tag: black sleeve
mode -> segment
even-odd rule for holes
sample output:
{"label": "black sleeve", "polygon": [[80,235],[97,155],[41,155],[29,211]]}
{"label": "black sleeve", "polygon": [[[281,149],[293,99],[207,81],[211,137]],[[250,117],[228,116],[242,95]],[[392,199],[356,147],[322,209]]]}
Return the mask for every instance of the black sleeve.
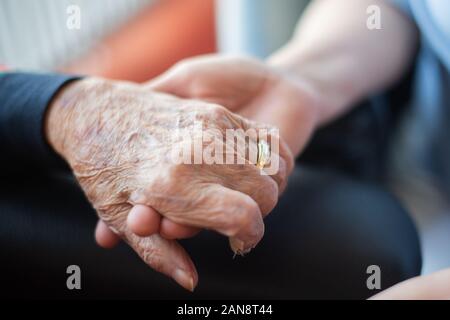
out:
{"label": "black sleeve", "polygon": [[78,77],[54,74],[13,73],[0,73],[0,176],[13,172],[26,172],[30,169],[44,171],[65,167],[64,161],[60,158],[56,154],[47,143],[43,131],[43,121],[47,107],[56,93],[62,86],[70,81],[80,79]]}

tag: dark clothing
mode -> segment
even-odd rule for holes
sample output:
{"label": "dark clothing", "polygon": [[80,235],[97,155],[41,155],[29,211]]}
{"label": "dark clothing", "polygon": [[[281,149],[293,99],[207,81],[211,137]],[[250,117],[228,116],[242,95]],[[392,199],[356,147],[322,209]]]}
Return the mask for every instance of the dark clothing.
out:
{"label": "dark clothing", "polygon": [[[200,278],[199,286],[194,294],[188,293],[164,277],[151,270],[124,244],[110,251],[96,247],[93,235],[96,219],[95,212],[87,201],[70,173],[56,173],[51,164],[55,156],[42,138],[42,121],[46,105],[59,87],[72,78],[66,77],[41,76],[12,75],[0,78],[0,146],[2,162],[18,169],[24,175],[10,174],[10,170],[1,173],[0,196],[0,271],[3,275],[1,295],[23,297],[106,297],[169,298],[365,298],[377,292],[366,289],[367,267],[377,264],[381,269],[382,289],[419,274],[421,266],[421,256],[417,232],[409,216],[395,198],[376,184],[382,168],[382,144],[373,133],[377,131],[371,108],[359,108],[348,119],[360,117],[362,121],[349,121],[344,118],[319,134],[301,159],[279,204],[266,220],[266,234],[259,246],[244,258],[233,258],[226,239],[211,232],[203,232],[195,238],[182,241],[198,267]],[[79,265],[82,271],[82,291],[69,291],[66,287],[66,268],[71,264]],[[40,168],[50,170],[29,170],[36,156]]]}
{"label": "dark clothing", "polygon": [[50,169],[57,164],[60,165],[60,160],[49,147],[43,135],[43,121],[46,109],[49,103],[59,88],[69,81],[76,79],[76,77],[56,74],[51,75],[22,73],[0,73],[0,161],[3,169],[22,170],[21,166],[31,166],[35,168],[46,169]]}
{"label": "dark clothing", "polygon": [[[291,298],[347,298],[362,299],[378,292],[367,290],[367,266],[378,265],[381,269],[381,284],[384,289],[398,282],[419,274],[421,266],[420,248],[415,228],[407,213],[393,196],[378,187],[350,179],[335,173],[298,166],[291,178],[289,186],[276,208],[266,219],[266,233],[260,244],[245,257],[234,257],[226,238],[209,231],[183,242],[199,270],[199,285],[194,294],[189,293],[167,278],[153,271],[124,243],[112,250],[101,249],[95,243],[93,235],[96,221],[95,213],[74,181],[69,178],[34,177],[21,180],[14,178],[2,182],[0,186],[0,244],[2,284],[1,296],[50,297],[171,298]],[[69,291],[66,287],[66,267],[74,264],[80,266],[82,291]]]}

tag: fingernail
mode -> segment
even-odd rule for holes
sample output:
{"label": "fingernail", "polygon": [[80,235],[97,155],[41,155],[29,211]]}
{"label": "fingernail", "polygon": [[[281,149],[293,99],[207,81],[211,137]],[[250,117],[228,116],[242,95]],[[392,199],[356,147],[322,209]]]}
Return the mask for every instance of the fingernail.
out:
{"label": "fingernail", "polygon": [[240,254],[244,251],[244,247],[245,245],[243,241],[236,238],[230,238],[229,242],[231,248],[235,254]]}
{"label": "fingernail", "polygon": [[186,289],[192,292],[194,291],[194,281],[192,276],[184,270],[182,269],[176,269],[174,273],[173,274],[173,279],[179,284]]}

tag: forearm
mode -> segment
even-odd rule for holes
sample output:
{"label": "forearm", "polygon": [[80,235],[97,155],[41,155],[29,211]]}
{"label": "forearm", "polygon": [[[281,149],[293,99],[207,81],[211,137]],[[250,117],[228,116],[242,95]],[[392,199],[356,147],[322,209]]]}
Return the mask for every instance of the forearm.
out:
{"label": "forearm", "polygon": [[[269,64],[288,71],[295,76],[299,76],[304,82],[305,78],[320,94],[319,98],[319,125],[326,123],[344,113],[360,99],[392,84],[401,77],[412,60],[417,44],[417,32],[413,23],[404,15],[385,1],[379,0],[316,0],[307,10],[300,22],[293,38],[287,45],[268,59]],[[368,30],[366,23],[369,16],[366,11],[369,6],[375,4],[381,8],[381,30]]]}

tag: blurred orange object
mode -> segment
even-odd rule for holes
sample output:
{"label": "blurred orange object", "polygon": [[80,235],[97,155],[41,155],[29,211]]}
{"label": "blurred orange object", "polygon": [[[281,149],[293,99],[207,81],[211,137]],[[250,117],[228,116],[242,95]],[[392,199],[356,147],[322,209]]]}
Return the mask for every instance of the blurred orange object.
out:
{"label": "blurred orange object", "polygon": [[159,0],[158,2],[149,6],[116,32],[107,37],[86,56],[62,69],[66,72],[93,75],[116,79],[120,79],[140,82],[148,80],[160,74],[181,59],[201,54],[216,52],[215,22],[214,15],[214,0]]}

